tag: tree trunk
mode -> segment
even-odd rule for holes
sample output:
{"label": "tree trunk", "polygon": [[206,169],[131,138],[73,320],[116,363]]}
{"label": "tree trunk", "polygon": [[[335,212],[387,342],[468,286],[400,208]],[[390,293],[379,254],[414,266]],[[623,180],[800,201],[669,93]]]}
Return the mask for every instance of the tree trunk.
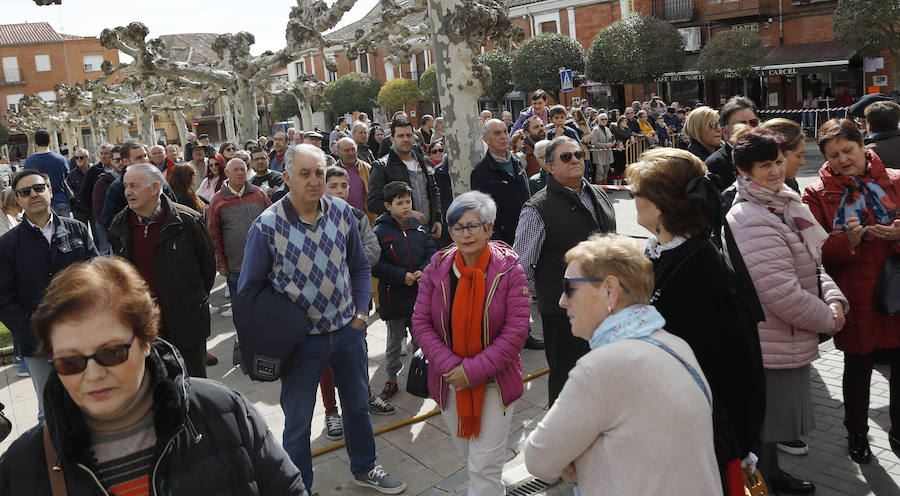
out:
{"label": "tree trunk", "polygon": [[137,104],[136,113],[137,127],[138,137],[141,143],[150,146],[155,145],[155,132],[153,115],[149,107],[143,103]]}
{"label": "tree trunk", "polygon": [[298,114],[301,121],[299,129],[313,130],[313,123],[311,103],[303,99],[297,98],[298,106]]}
{"label": "tree trunk", "polygon": [[80,143],[81,139],[80,133],[78,133],[75,123],[70,120],[67,120],[63,129],[64,133],[64,139],[68,144],[71,153],[72,152],[79,147],[84,147],[84,143]]}
{"label": "tree trunk", "polygon": [[186,136],[188,131],[186,126],[186,122],[187,118],[184,111],[179,110],[171,112],[172,118],[178,133],[179,141],[179,145],[182,146],[187,142]]}
{"label": "tree trunk", "polygon": [[57,133],[57,127],[55,123],[51,122],[46,122],[46,128],[51,137],[50,144],[50,149],[52,152],[59,153],[59,141]]}
{"label": "tree trunk", "polygon": [[433,28],[432,45],[436,66],[437,84],[441,108],[445,121],[445,145],[450,166],[449,172],[454,193],[458,195],[470,190],[470,175],[475,165],[483,158],[478,117],[478,99],[483,92],[484,86],[479,78],[479,74],[473,74],[473,65],[478,54],[468,43],[465,37],[453,31],[453,13],[463,5],[460,0],[428,0],[428,12]]}
{"label": "tree trunk", "polygon": [[28,144],[27,149],[27,157],[31,156],[35,153],[34,136],[34,131],[25,131],[26,136]]}
{"label": "tree trunk", "polygon": [[224,119],[226,134],[226,140],[233,143],[237,144],[238,142],[235,134],[234,115],[231,98],[227,96],[223,96],[222,101],[224,113]]}
{"label": "tree trunk", "polygon": [[235,114],[237,125],[237,137],[241,142],[258,138],[258,117],[256,105],[256,94],[255,89],[249,86],[245,80],[239,79],[236,84],[237,86],[235,92],[232,96],[235,105]]}

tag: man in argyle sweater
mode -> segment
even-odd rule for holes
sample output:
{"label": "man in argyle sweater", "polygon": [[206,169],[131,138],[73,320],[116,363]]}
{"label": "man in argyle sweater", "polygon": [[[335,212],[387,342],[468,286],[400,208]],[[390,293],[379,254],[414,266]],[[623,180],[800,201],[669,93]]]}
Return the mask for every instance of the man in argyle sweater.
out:
{"label": "man in argyle sweater", "polygon": [[371,269],[358,233],[357,222],[350,206],[339,198],[325,195],[325,154],[315,146],[303,144],[289,148],[284,157],[284,179],[291,192],[266,210],[253,222],[249,232],[238,288],[238,293],[251,284],[267,281],[305,312],[308,323],[306,340],[283,367],[281,403],[285,416],[283,443],[285,449],[300,470],[307,488],[311,492],[313,477],[310,443],[310,431],[319,380],[326,360],[330,367],[341,398],[344,430],[354,483],[388,494],[398,494],[406,488],[405,483],[387,474],[376,464],[375,443],[369,415],[367,361],[364,338],[371,290]]}

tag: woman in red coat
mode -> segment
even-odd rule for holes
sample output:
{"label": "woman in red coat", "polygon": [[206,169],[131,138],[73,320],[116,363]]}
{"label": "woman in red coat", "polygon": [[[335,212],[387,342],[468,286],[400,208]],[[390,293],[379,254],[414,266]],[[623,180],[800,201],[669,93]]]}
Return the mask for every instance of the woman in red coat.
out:
{"label": "woman in red coat", "polygon": [[868,463],[873,457],[867,440],[868,422],[869,388],[875,350],[887,349],[891,368],[890,385],[890,418],[892,426],[888,439],[894,452],[900,454],[900,437],[893,428],[900,425],[900,314],[890,315],[879,311],[875,304],[875,288],[884,262],[888,257],[900,255],[900,170],[886,169],[874,151],[864,149],[863,137],[854,122],[846,119],[832,119],[823,124],[819,131],[818,146],[827,160],[819,171],[820,180],[807,187],[803,198],[816,218],[830,235],[823,247],[823,261],[826,269],[849,300],[850,308],[843,331],[834,337],[837,348],[844,352],[843,396],[850,457],[858,463]]}

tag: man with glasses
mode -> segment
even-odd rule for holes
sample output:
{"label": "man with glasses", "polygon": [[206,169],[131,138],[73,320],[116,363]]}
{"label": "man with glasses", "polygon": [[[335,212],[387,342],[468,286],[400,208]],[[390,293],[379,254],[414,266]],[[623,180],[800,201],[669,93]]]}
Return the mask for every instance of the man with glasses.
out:
{"label": "man with glasses", "polygon": [[268,168],[269,164],[269,159],[266,150],[258,147],[251,150],[251,167],[255,174],[251,180],[251,184],[259,188],[268,195],[269,198],[273,203],[281,198],[286,194],[285,185],[285,181],[282,173],[277,171],[273,171]]}
{"label": "man with glasses", "polygon": [[31,318],[52,278],[58,273],[73,263],[83,261],[99,255],[85,225],[80,221],[56,215],[51,208],[52,190],[49,176],[34,169],[24,169],[13,176],[11,187],[15,192],[17,205],[23,210],[24,220],[0,238],[0,319],[15,337],[27,364],[38,400],[39,418],[43,416],[43,390],[52,369],[45,356],[35,356],[39,344],[31,326]]}
{"label": "man with glasses", "polygon": [[93,190],[99,178],[105,173],[113,170],[112,155],[113,144],[106,143],[101,146],[100,151],[100,160],[89,168],[86,173],[80,189],[76,194],[80,197],[81,202],[91,213],[91,229],[94,241],[100,253],[104,254],[108,253],[108,243],[106,238],[105,231],[95,219],[93,213]]}
{"label": "man with glasses", "polygon": [[160,336],[174,345],[182,355],[188,374],[192,377],[206,377],[206,340],[210,334],[209,292],[212,287],[216,272],[215,250],[207,227],[200,214],[171,200],[161,193],[165,182],[159,169],[149,163],[140,163],[129,166],[124,173],[122,182],[128,205],[115,215],[110,224],[110,241],[114,254],[132,262],[146,281],[153,296],[159,302],[161,313]]}
{"label": "man with glasses", "polygon": [[641,132],[639,121],[636,117],[636,111],[633,106],[629,107],[626,107],[624,114],[627,120],[628,125],[633,134],[638,135],[642,135],[642,130]]}
{"label": "man with glasses", "polygon": [[541,89],[536,89],[531,96],[532,106],[521,111],[520,115],[513,126],[510,132],[513,133],[517,130],[522,128],[523,124],[529,117],[536,116],[540,118],[542,123],[549,123],[550,121],[549,109],[547,107],[547,96],[545,91]]}
{"label": "man with glasses", "polygon": [[549,401],[551,406],[563,388],[569,373],[578,359],[589,351],[588,342],[572,335],[570,321],[559,303],[562,292],[561,284],[565,271],[564,255],[568,250],[595,233],[614,232],[616,228],[615,213],[610,200],[599,186],[589,184],[584,177],[584,152],[580,142],[561,135],[547,145],[546,153],[549,172],[546,187],[535,194],[522,208],[516,232],[514,248],[520,257],[532,295],[536,295],[541,316],[547,361],[550,368],[549,389]]}
{"label": "man with glasses", "polygon": [[760,122],[757,116],[755,104],[748,98],[741,96],[735,96],[728,100],[719,113],[719,122],[723,129],[723,146],[708,156],[704,162],[710,172],[716,174],[723,180],[722,187],[726,188],[734,183],[736,179],[736,170],[732,158],[732,148],[730,140],[737,124],[744,124],[754,128],[758,126]]}
{"label": "man with glasses", "polygon": [[[87,173],[89,164],[89,156],[87,151],[83,148],[76,148],[73,153],[73,157],[76,167],[72,169],[66,179],[66,182],[72,192],[80,192],[82,185]],[[89,226],[92,218],[90,207],[83,204],[81,195],[76,195],[69,200],[70,208],[74,218]]]}
{"label": "man with glasses", "polygon": [[287,135],[284,131],[275,132],[272,150],[269,156],[269,169],[276,171],[282,171],[283,167],[284,156],[289,144]]}

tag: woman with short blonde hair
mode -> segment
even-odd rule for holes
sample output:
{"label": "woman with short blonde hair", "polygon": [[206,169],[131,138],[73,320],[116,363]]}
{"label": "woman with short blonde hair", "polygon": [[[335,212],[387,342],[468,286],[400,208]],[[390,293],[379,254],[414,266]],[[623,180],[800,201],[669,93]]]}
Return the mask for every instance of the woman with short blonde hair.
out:
{"label": "woman with short blonde hair", "polygon": [[687,116],[684,126],[684,132],[690,139],[690,143],[687,149],[703,161],[721,146],[722,142],[722,132],[718,112],[711,108],[706,106],[702,106],[691,111]]}

